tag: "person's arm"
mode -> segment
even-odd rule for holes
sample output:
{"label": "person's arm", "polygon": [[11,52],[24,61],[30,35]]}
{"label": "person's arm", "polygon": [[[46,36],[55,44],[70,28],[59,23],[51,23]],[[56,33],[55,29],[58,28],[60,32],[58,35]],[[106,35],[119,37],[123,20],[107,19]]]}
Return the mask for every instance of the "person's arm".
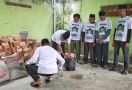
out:
{"label": "person's arm", "polygon": [[82,32],[82,42],[84,42],[85,34],[85,32]]}
{"label": "person's arm", "polygon": [[71,53],[71,49],[70,45],[71,41],[71,36],[70,36],[67,41],[68,46],[67,44],[68,52],[69,53]]}
{"label": "person's arm", "polygon": [[27,63],[28,64],[33,64],[38,62],[39,56],[39,48],[37,48],[34,53],[32,57],[30,57],[32,58],[28,60]]}
{"label": "person's arm", "polygon": [[113,36],[113,42],[115,39],[116,28],[115,28]]}
{"label": "person's arm", "polygon": [[61,71],[63,67],[63,66],[65,62],[65,61],[62,57],[58,52],[56,52],[57,54],[57,59],[59,62],[58,66]]}
{"label": "person's arm", "polygon": [[130,43],[131,38],[132,26],[132,18],[130,18],[128,23],[128,27],[127,38],[126,43]]}
{"label": "person's arm", "polygon": [[132,18],[130,18],[128,22],[128,26],[127,35],[125,46],[127,49],[129,47],[130,39],[131,41],[131,36],[132,24]]}
{"label": "person's arm", "polygon": [[62,55],[64,55],[64,53],[62,49],[61,44],[57,44],[58,48]]}
{"label": "person's arm", "polygon": [[114,47],[114,43],[115,39],[116,27],[114,31],[113,38],[112,47]]}
{"label": "person's arm", "polygon": [[111,29],[108,29],[106,33],[102,38],[104,40],[110,35]]}
{"label": "person's arm", "polygon": [[95,32],[94,30],[95,35],[95,39],[98,43],[99,37],[100,39],[99,33],[98,29],[99,31],[98,25],[98,21],[96,24]]}
{"label": "person's arm", "polygon": [[68,47],[68,53],[71,53],[70,45],[69,43],[67,49]]}
{"label": "person's arm", "polygon": [[95,38],[98,39],[99,39],[100,35],[99,37],[99,33],[98,30],[95,30]]}
{"label": "person's arm", "polygon": [[103,37],[101,38],[104,40],[109,36],[112,28],[112,24],[110,20],[109,20],[108,24],[107,31]]}
{"label": "person's arm", "polygon": [[128,29],[127,36],[127,38],[126,43],[130,43],[131,39],[131,35],[132,29]]}
{"label": "person's arm", "polygon": [[85,32],[85,26],[86,25],[82,24],[81,33],[81,40],[82,44],[84,44]]}

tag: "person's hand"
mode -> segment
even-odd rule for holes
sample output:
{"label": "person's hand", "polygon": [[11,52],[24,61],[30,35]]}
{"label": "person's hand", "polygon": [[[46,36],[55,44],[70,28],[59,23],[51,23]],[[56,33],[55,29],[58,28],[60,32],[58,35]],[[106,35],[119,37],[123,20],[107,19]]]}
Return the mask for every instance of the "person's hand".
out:
{"label": "person's hand", "polygon": [[112,47],[114,47],[114,41],[112,44]]}
{"label": "person's hand", "polygon": [[128,48],[129,46],[129,44],[127,43],[125,43],[125,48]]}

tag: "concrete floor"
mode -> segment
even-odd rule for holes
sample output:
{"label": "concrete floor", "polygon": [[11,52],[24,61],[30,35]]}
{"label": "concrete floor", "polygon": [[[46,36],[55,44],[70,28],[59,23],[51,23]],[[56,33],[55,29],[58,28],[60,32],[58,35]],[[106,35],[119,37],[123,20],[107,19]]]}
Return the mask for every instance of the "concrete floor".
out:
{"label": "concrete floor", "polygon": [[5,84],[1,86],[0,85],[0,90],[132,90],[132,75],[130,74],[126,75],[122,75],[118,72],[111,72],[106,69],[102,69],[101,67],[92,67],[91,65],[87,64],[84,65],[77,65],[76,71],[72,71],[68,72],[69,71],[64,71],[64,75],[63,77],[59,77],[59,79],[57,75],[56,74],[53,78],[53,81],[51,83],[47,84],[43,84],[37,89],[30,86],[30,83],[32,80],[29,76],[21,79],[15,80],[11,82]]}

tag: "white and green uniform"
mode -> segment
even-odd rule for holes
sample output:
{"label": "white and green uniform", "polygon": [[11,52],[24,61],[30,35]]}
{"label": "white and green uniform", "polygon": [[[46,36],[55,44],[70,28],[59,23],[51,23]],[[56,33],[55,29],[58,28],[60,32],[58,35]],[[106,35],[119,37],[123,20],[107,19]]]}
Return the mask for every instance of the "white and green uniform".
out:
{"label": "white and green uniform", "polygon": [[80,22],[75,22],[73,21],[69,23],[68,30],[70,30],[71,36],[71,40],[80,40],[81,38],[81,33],[83,30],[84,25]]}
{"label": "white and green uniform", "polygon": [[81,33],[83,32],[83,28],[84,26],[81,22],[77,22],[71,21],[73,22],[70,22],[68,26],[68,30],[70,30],[71,38],[71,46],[70,44],[71,48],[71,51],[75,53],[77,56],[77,61],[81,60],[80,59],[80,54],[81,44],[80,39],[81,41]]}
{"label": "white and green uniform", "polygon": [[83,58],[84,63],[88,63],[89,61],[88,55],[90,54],[90,61],[91,63],[95,63],[95,58],[93,57],[95,57],[94,53],[94,49],[95,35],[95,31],[96,27],[95,23],[91,24],[89,21],[87,24],[85,24],[83,32],[85,33],[84,37],[85,35],[84,40],[85,41],[84,48],[84,60]]}
{"label": "white and green uniform", "polygon": [[[103,21],[98,21],[96,25],[96,30],[98,30],[99,36],[100,37],[106,36],[105,35],[107,31],[107,30],[111,30],[112,28],[112,24],[110,19],[109,18],[105,18],[107,19]],[[109,35],[105,40],[102,41],[104,42],[109,42],[109,37],[110,39]]]}
{"label": "white and green uniform", "polygon": [[94,24],[88,23],[84,26],[84,28],[83,32],[85,32],[85,36],[84,41],[87,42],[93,43],[95,40],[95,36],[94,32],[96,28],[95,22]]}
{"label": "white and green uniform", "polygon": [[95,39],[98,40],[98,38],[102,38],[103,39],[103,43],[99,43],[97,40],[96,44],[96,49],[97,63],[102,65],[103,66],[107,65],[108,61],[108,52],[109,42],[109,38],[110,32],[112,28],[112,24],[110,19],[108,18],[107,18],[103,21],[98,21],[96,24],[96,29],[98,33],[98,37]]}
{"label": "white and green uniform", "polygon": [[116,27],[115,38],[116,41],[121,41],[126,42],[127,38],[128,30],[131,29],[132,29],[132,18],[131,18],[127,16],[123,18],[119,18],[116,23]]}
{"label": "white and green uniform", "polygon": [[114,40],[113,38],[114,42],[114,59],[113,68],[117,66],[118,65],[118,61],[119,51],[121,47],[123,52],[124,58],[124,70],[128,70],[129,62],[129,47],[125,47],[125,44],[130,42],[131,37],[132,23],[132,18],[128,16],[124,16],[126,17],[120,18],[118,19],[116,23],[117,24],[115,29],[114,36]]}

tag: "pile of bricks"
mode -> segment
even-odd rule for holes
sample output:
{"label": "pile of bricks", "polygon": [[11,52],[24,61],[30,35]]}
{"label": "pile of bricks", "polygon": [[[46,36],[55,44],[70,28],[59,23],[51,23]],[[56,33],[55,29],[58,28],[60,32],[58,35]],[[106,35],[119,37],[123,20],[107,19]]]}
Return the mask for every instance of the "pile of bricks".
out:
{"label": "pile of bricks", "polygon": [[39,46],[39,44],[36,39],[28,39],[24,41],[21,41],[20,37],[18,36],[4,36],[0,37],[0,57],[8,57],[16,53],[21,60],[25,61],[29,59],[33,54],[35,49]]}

